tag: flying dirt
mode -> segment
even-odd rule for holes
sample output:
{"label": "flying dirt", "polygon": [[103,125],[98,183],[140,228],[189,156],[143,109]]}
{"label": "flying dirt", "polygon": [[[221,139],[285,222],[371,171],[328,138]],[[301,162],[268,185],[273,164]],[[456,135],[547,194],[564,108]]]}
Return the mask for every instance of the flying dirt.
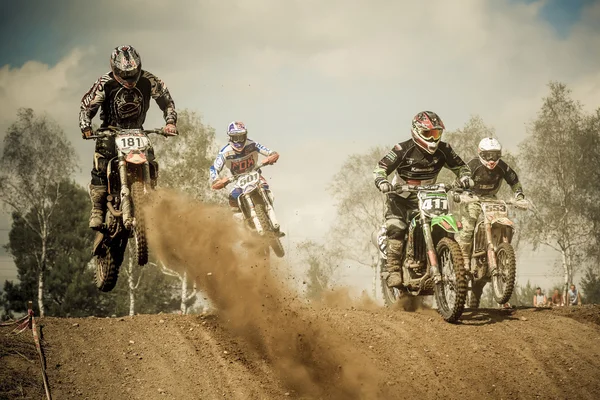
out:
{"label": "flying dirt", "polygon": [[[204,205],[166,192],[158,192],[155,204],[147,210],[149,225],[149,242],[159,258],[168,264],[184,268],[193,276],[198,276],[197,283],[208,295],[219,311],[220,317],[232,332],[249,343],[257,354],[265,357],[285,384],[297,392],[313,396],[328,396],[347,399],[377,398],[383,374],[328,323],[308,310],[286,286],[271,273],[269,261],[262,250],[263,245],[232,219],[230,210],[222,207]],[[235,249],[241,240],[243,249]]]}
{"label": "flying dirt", "polygon": [[[119,318],[45,318],[41,321],[48,378],[54,398],[101,399],[316,399],[471,399],[600,398],[600,306],[547,309],[495,309],[465,310],[458,324],[448,324],[433,310],[412,306],[384,308],[365,303],[352,302],[341,293],[333,293],[325,304],[308,304],[286,286],[285,263],[274,272],[257,241],[232,219],[228,209],[208,205],[160,191],[156,203],[147,209],[150,249],[172,268],[186,269],[208,296],[217,310],[214,315],[141,315]],[[24,342],[0,341],[0,398],[39,398],[43,391],[40,381],[36,386],[31,380],[39,379],[39,368],[31,362],[35,353],[32,342],[22,338]]]}

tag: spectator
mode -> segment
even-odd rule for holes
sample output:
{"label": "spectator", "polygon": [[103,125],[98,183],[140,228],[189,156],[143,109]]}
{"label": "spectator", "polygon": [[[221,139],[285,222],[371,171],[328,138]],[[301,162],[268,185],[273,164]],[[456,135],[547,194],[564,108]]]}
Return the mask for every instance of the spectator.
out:
{"label": "spectator", "polygon": [[542,292],[541,288],[537,286],[533,299],[533,303],[534,307],[545,307],[547,303],[547,299],[545,295]]}
{"label": "spectator", "polygon": [[577,305],[581,305],[581,298],[579,293],[574,284],[571,284],[569,291],[567,293],[567,297],[568,305],[572,306]]}
{"label": "spectator", "polygon": [[554,306],[564,306],[563,296],[562,295],[559,290],[560,289],[555,289],[553,295],[552,294],[551,305]]}

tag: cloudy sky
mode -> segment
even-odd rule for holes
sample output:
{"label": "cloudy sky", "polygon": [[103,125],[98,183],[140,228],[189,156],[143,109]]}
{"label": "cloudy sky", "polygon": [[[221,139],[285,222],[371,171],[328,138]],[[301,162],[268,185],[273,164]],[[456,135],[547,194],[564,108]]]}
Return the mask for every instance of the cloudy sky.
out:
{"label": "cloudy sky", "polygon": [[[130,44],[140,51],[144,67],[166,81],[178,107],[201,112],[204,122],[216,128],[222,143],[226,141],[224,130],[230,120],[244,120],[253,138],[280,152],[279,163],[265,171],[275,193],[279,218],[292,241],[322,238],[331,221],[333,206],[325,189],[347,154],[360,152],[373,145],[390,146],[408,138],[411,116],[424,109],[436,110],[450,130],[461,127],[473,113],[481,115],[487,124],[494,126],[505,147],[513,150],[526,136],[525,126],[534,118],[549,80],[565,81],[589,111],[600,104],[600,0],[511,0],[411,1],[389,0],[231,0],[131,1],[31,0],[3,4],[0,46],[0,139],[14,118],[17,108],[25,106],[50,113],[64,128],[79,153],[82,171],[77,178],[82,185],[88,183],[93,143],[81,140],[77,124],[79,100],[99,76],[109,70],[108,57],[115,45]],[[148,113],[147,127],[163,123],[155,103]],[[0,225],[0,243],[6,241],[7,221]],[[5,259],[0,265],[0,279],[10,268]]]}

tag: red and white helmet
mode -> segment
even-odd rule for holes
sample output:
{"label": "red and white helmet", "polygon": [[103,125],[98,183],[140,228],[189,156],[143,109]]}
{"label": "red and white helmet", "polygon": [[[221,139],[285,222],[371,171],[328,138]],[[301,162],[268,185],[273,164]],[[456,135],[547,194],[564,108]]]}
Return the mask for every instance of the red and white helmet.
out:
{"label": "red and white helmet", "polygon": [[481,163],[491,170],[495,168],[502,155],[502,147],[498,140],[492,137],[488,137],[481,140],[478,146],[478,155]]}
{"label": "red and white helmet", "polygon": [[411,131],[413,140],[416,144],[430,154],[435,153],[440,142],[443,131],[445,127],[440,117],[435,112],[429,111],[422,111],[413,118]]}
{"label": "red and white helmet", "polygon": [[142,71],[142,66],[141,59],[137,51],[131,46],[126,45],[116,47],[111,54],[110,63],[114,78],[123,86],[131,90],[135,86],[141,75]]}

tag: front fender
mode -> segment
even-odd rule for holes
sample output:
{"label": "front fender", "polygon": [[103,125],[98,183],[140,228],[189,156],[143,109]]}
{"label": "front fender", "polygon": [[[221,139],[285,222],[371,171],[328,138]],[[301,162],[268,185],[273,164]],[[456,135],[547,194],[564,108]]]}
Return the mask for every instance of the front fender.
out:
{"label": "front fender", "polygon": [[454,233],[455,234],[459,232],[458,224],[454,216],[450,215],[439,215],[441,216],[436,216],[431,219],[431,224],[432,230],[436,226],[438,226],[450,233]]}
{"label": "front fender", "polygon": [[499,218],[494,218],[490,220],[490,222],[492,225],[492,226],[497,224],[507,226],[512,228],[514,225],[514,224],[509,218],[505,217],[501,217]]}

